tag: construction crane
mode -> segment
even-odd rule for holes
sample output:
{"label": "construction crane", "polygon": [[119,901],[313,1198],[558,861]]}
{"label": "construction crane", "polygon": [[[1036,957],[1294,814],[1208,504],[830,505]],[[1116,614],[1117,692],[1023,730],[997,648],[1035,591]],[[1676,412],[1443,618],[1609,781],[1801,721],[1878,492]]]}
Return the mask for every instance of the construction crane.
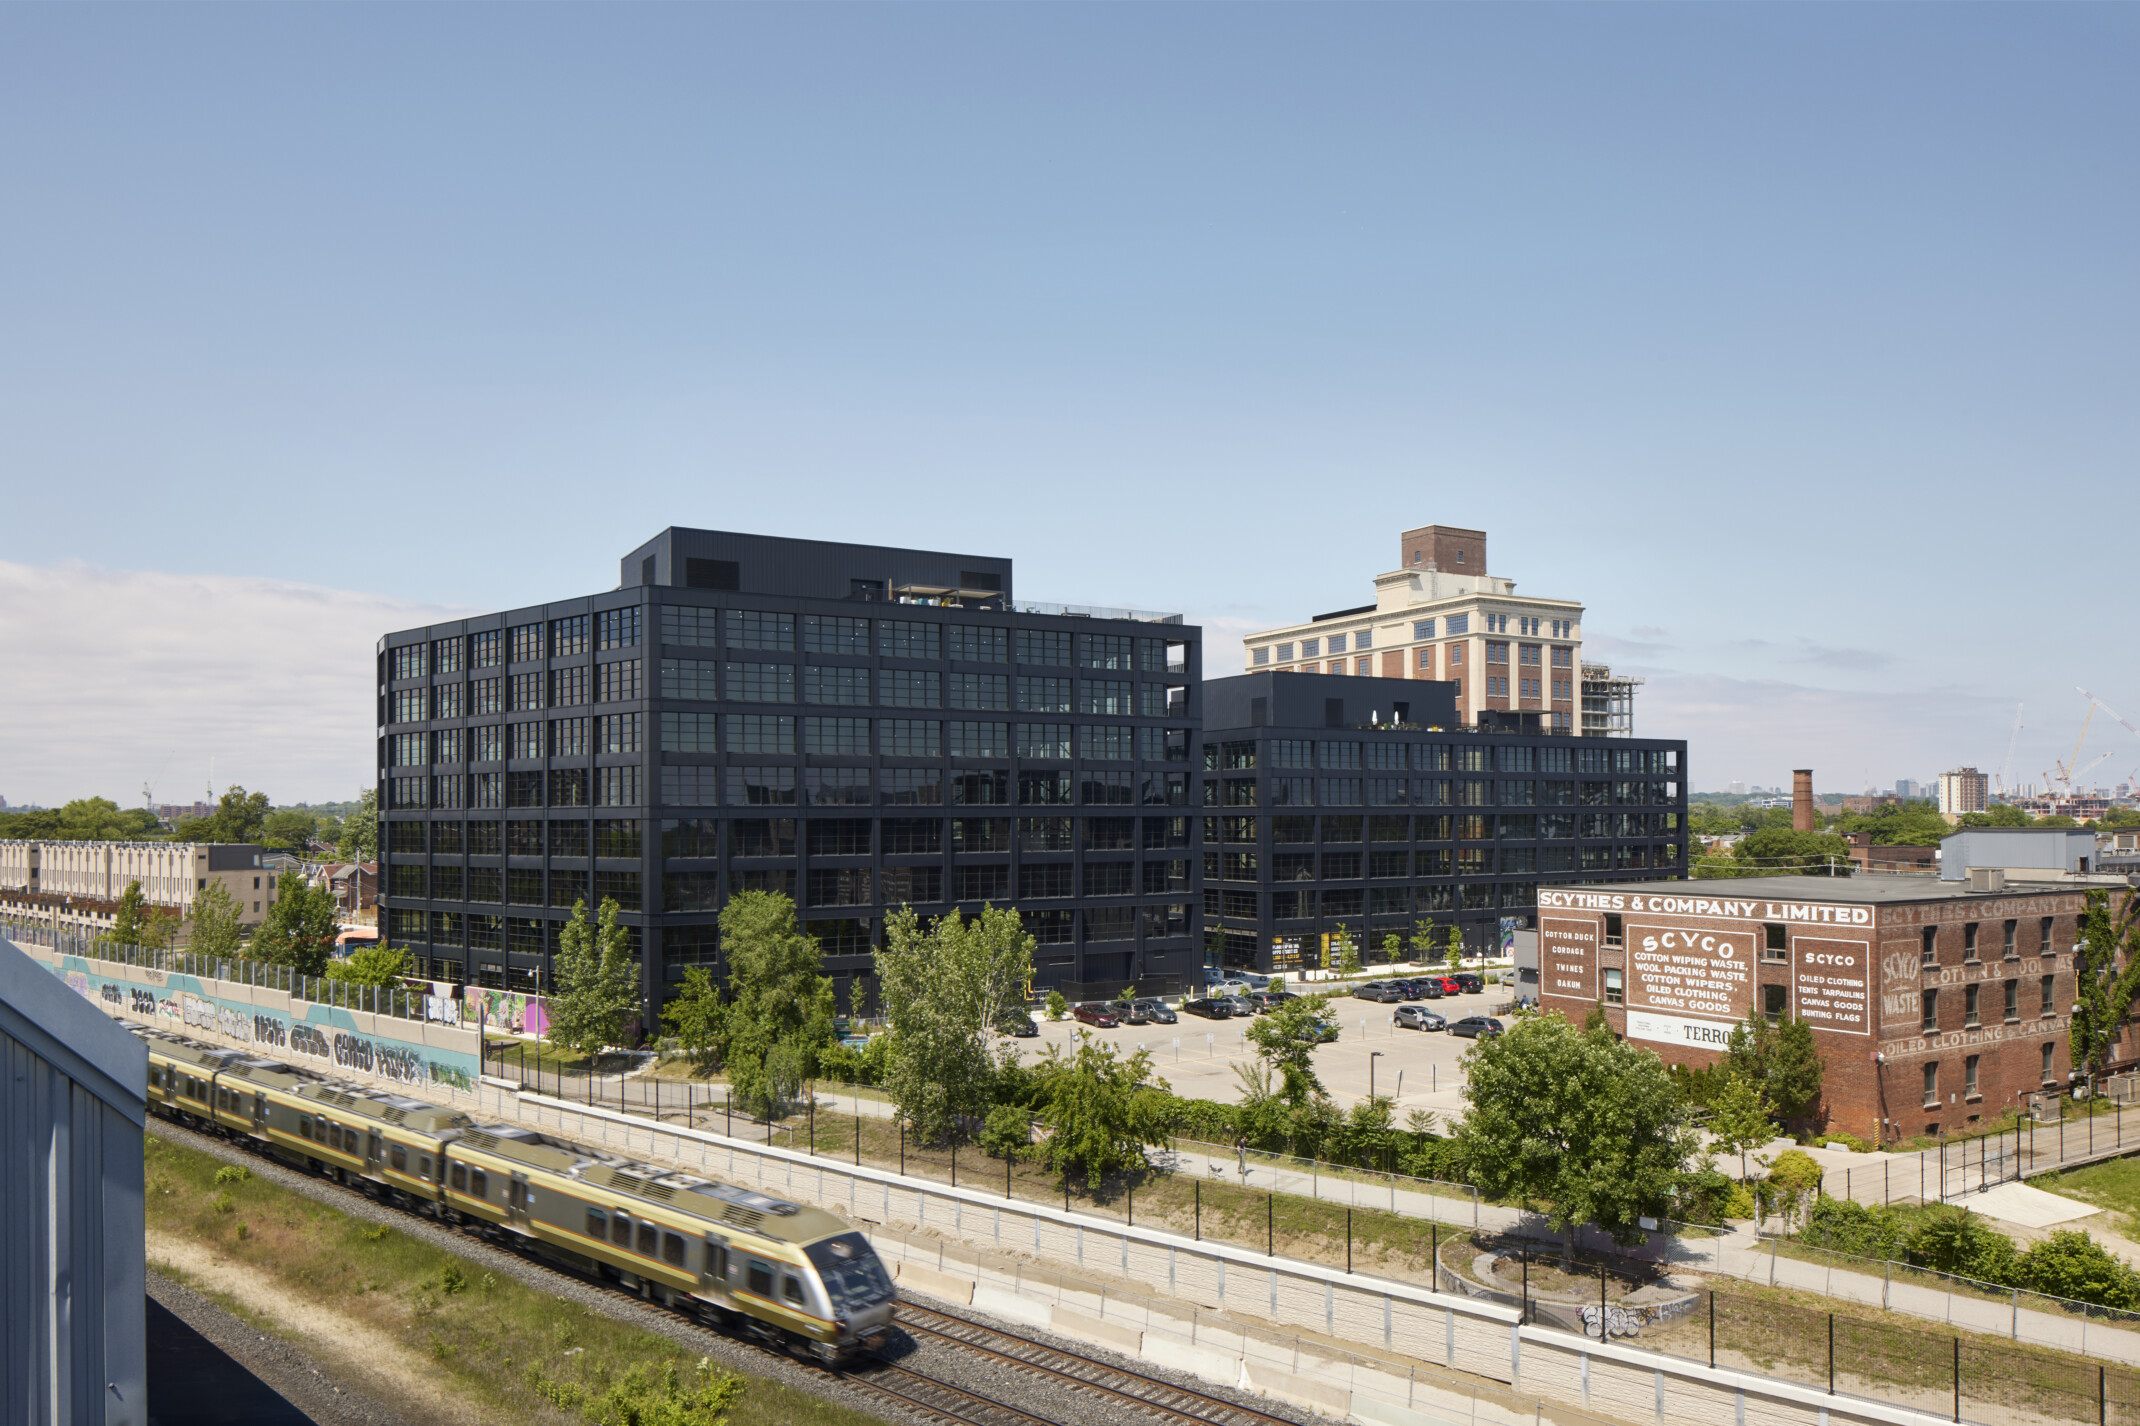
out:
{"label": "construction crane", "polygon": [[2007,779],[2019,733],[2023,730],[2022,716],[2024,705],[2017,702],[2016,717],[2007,752],[1998,772],[1996,791],[2001,798],[2011,795],[2013,790]]}
{"label": "construction crane", "polygon": [[[2130,733],[2140,738],[2140,730],[2129,721],[2087,689],[2076,686],[2079,693],[2090,702],[2089,718],[2091,719],[2095,710],[2101,708]],[[2073,784],[2085,769],[2077,767],[2066,776],[2068,791],[2073,790]],[[2100,756],[2088,765],[2090,770],[2104,760]],[[2077,741],[2074,757],[2076,765],[2079,757],[2080,745]],[[2084,720],[2082,735],[2084,741],[2087,732],[2088,720]]]}
{"label": "construction crane", "polygon": [[2074,781],[2080,753],[2091,725],[2094,713],[2099,705],[2092,698],[2070,762],[2053,759],[2058,774],[2054,781],[2049,773],[2045,774],[2047,781],[2068,795],[2072,795]]}

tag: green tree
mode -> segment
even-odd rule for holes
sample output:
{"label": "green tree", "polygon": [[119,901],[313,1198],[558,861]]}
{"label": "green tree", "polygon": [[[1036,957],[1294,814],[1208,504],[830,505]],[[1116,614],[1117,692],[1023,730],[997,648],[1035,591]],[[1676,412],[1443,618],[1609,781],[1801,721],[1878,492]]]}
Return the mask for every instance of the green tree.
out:
{"label": "green tree", "polygon": [[1769,1183],[1787,1223],[1795,1221],[1808,1196],[1817,1194],[1823,1174],[1817,1161],[1800,1149],[1792,1148],[1779,1154],[1770,1170]]}
{"label": "green tree", "polygon": [[1361,967],[1358,948],[1345,923],[1339,922],[1331,936],[1331,948],[1336,957],[1338,974],[1346,976],[1357,974]]}
{"label": "green tree", "polygon": [[376,789],[367,789],[361,794],[355,809],[342,821],[337,846],[338,855],[349,861],[364,862],[376,861],[378,857],[378,826]]}
{"label": "green tree", "polygon": [[2140,913],[2140,897],[2128,896],[2116,916],[2110,912],[2107,890],[2086,891],[2076,956],[2076,1004],[2070,1021],[2069,1036],[2072,1064],[2087,1077],[2091,1088],[2103,1072],[2136,998],[2140,996]]}
{"label": "green tree", "polygon": [[1284,1102],[1296,1109],[1325,1091],[1312,1063],[1315,1049],[1324,1041],[1321,1025],[1329,997],[1318,995],[1284,1001],[1246,1026],[1245,1034],[1261,1061],[1277,1076],[1278,1093]]}
{"label": "green tree", "polygon": [[1382,945],[1383,956],[1386,963],[1394,964],[1403,959],[1404,941],[1399,933],[1392,931],[1385,934]]}
{"label": "green tree", "polygon": [[336,898],[327,887],[310,885],[301,875],[282,875],[277,896],[253,938],[252,951],[254,958],[289,967],[302,976],[327,975],[340,931]]}
{"label": "green tree", "polygon": [[120,898],[108,936],[111,942],[123,947],[135,947],[143,944],[146,927],[151,915],[138,880],[130,880]]}
{"label": "green tree", "polygon": [[282,849],[303,850],[308,846],[318,827],[318,818],[309,812],[286,808],[272,811],[263,819],[262,838],[265,845]]}
{"label": "green tree", "polygon": [[758,1115],[785,1113],[798,1097],[802,1083],[816,1075],[818,1051],[833,1042],[834,999],[831,978],[821,975],[822,955],[815,941],[799,929],[793,901],[777,892],[747,891],[732,895],[720,915],[721,952],[728,969],[728,997],[717,1047],[737,1100]]}
{"label": "green tree", "polygon": [[1059,989],[1051,989],[1045,1003],[1047,1016],[1051,1021],[1060,1022],[1069,1014],[1070,1007],[1067,999]]}
{"label": "green tree", "polygon": [[1420,918],[1415,921],[1409,947],[1415,960],[1423,965],[1431,965],[1437,957],[1442,942],[1439,929],[1431,918]]}
{"label": "green tree", "polygon": [[1467,1112],[1455,1136],[1479,1188],[1489,1196],[1549,1204],[1553,1223],[1572,1239],[1576,1224],[1593,1222],[1624,1243],[1639,1238],[1639,1217],[1667,1213],[1683,1178],[1693,1145],[1670,1079],[1659,1057],[1602,1031],[1582,1032],[1558,1015],[1523,1017],[1501,1037],[1481,1037],[1465,1055]]}
{"label": "green tree", "polygon": [[174,833],[175,840],[228,843],[259,843],[263,841],[263,827],[270,808],[270,800],[265,793],[248,793],[244,787],[234,784],[219,797],[216,811],[208,816],[180,821]]}
{"label": "green tree", "polygon": [[377,986],[393,985],[409,975],[409,955],[404,949],[381,943],[375,943],[355,949],[348,957],[330,961],[323,972],[328,979],[350,983]]}
{"label": "green tree", "polygon": [[1453,923],[1447,930],[1447,968],[1452,971],[1462,971],[1464,960],[1464,946],[1461,928]]}
{"label": "green tree", "polygon": [[191,908],[191,927],[188,949],[197,954],[223,959],[236,958],[243,942],[242,909],[219,880],[211,879],[206,887],[196,893]]}
{"label": "green tree", "polygon": [[1741,1074],[1726,1074],[1722,1090],[1715,1095],[1708,1127],[1715,1150],[1738,1157],[1740,1165],[1739,1181],[1746,1183],[1751,1177],[1748,1155],[1775,1139],[1776,1134],[1771,1107],[1758,1084]]}
{"label": "green tree", "polygon": [[1066,1057],[1052,1044],[1037,1069],[1045,1118],[1052,1131],[1039,1150],[1051,1168],[1066,1179],[1074,1169],[1091,1186],[1115,1172],[1141,1170],[1146,1166],[1145,1145],[1164,1145],[1168,1136],[1169,1087],[1164,1080],[1151,1081],[1151,1054],[1142,1048],[1126,1059],[1118,1058],[1114,1044],[1097,1040],[1089,1031],[1079,1031],[1076,1053]]}
{"label": "green tree", "polygon": [[1007,1013],[1021,1002],[1032,976],[1035,942],[1015,910],[986,905],[973,919],[951,912],[925,931],[911,907],[904,907],[886,920],[884,947],[874,957],[890,1033],[886,1087],[904,1120],[923,1140],[940,1141],[953,1135],[961,1118],[985,1118],[1001,1066],[1016,1059],[1016,1050],[998,1031]]}
{"label": "green tree", "polygon": [[1764,875],[1848,876],[1851,871],[1848,842],[1838,836],[1815,832],[1802,832],[1785,827],[1765,829],[1748,834],[1734,848],[1733,855],[1741,874]]}
{"label": "green tree", "polygon": [[1984,811],[1961,814],[1957,826],[1961,828],[1990,827],[2025,828],[2038,824],[2023,810],[2010,804],[1998,803]]}
{"label": "green tree", "polygon": [[559,1047],[591,1055],[622,1040],[626,1025],[639,1007],[639,969],[630,953],[628,935],[617,921],[618,907],[613,898],[602,899],[598,924],[590,925],[585,900],[576,901],[569,921],[559,934],[555,963],[555,987],[549,999],[550,1040]]}
{"label": "green tree", "polygon": [[662,1019],[697,1072],[708,1073],[718,1067],[725,1009],[709,972],[702,967],[688,967],[685,972],[681,989],[661,1010]]}
{"label": "green tree", "polygon": [[1802,1020],[1786,1018],[1774,1023],[1758,1012],[1750,1012],[1746,1020],[1735,1027],[1726,1047],[1729,1072],[1753,1083],[1776,1114],[1789,1123],[1810,1114],[1819,1100],[1824,1080],[1825,1064],[1814,1043],[1811,1027]]}

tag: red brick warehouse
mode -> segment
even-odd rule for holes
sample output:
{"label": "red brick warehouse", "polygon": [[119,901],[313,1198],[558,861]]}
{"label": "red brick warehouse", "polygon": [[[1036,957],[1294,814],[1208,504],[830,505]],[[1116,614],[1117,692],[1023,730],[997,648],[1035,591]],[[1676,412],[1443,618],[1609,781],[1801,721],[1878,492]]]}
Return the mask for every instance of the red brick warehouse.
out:
{"label": "red brick warehouse", "polygon": [[[1655,1049],[1667,1062],[1699,1067],[1717,1063],[1734,1025],[1758,1007],[1772,1018],[1789,1014],[1808,1022],[1825,1063],[1823,1126],[1878,1141],[1922,1133],[1961,1132],[2066,1084],[2071,1066],[2067,1031],[2075,994],[2074,949],[2088,884],[2070,879],[1973,892],[1967,883],[1910,878],[1782,876],[1674,884],[1669,890],[1607,885],[1540,888],[1541,1006],[1579,1021],[1600,1004],[1617,1033]],[[2105,878],[2116,909],[2130,890]]]}

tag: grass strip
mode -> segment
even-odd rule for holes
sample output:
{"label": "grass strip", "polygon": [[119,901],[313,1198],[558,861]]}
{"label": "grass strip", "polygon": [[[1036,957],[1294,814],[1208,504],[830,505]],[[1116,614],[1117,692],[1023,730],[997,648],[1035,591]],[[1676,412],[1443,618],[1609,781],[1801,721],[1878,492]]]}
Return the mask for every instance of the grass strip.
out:
{"label": "grass strip", "polygon": [[[584,1421],[607,1426],[786,1426],[863,1426],[879,1419],[776,1381],[728,1371],[656,1334],[492,1273],[390,1226],[370,1224],[194,1149],[151,1135],[145,1140],[146,1216],[150,1240],[175,1239],[245,1271],[268,1293],[347,1320],[354,1340],[390,1346],[400,1360],[374,1363],[394,1376],[417,1377],[480,1409],[485,1419]],[[271,1331],[285,1326],[274,1314],[233,1304],[249,1320]],[[196,1280],[181,1262],[173,1275]]]}

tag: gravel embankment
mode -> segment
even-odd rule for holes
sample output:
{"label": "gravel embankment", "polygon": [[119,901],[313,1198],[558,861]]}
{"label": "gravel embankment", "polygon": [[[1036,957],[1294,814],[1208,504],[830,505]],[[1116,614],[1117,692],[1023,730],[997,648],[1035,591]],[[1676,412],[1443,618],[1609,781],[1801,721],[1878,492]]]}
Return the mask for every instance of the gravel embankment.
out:
{"label": "gravel embankment", "polygon": [[[337,1376],[283,1339],[262,1334],[212,1300],[150,1268],[146,1277],[147,1295],[320,1426],[401,1426],[405,1413],[385,1407],[355,1389],[341,1384]],[[152,1411],[161,1405],[152,1400]]]}
{"label": "gravel embankment", "polygon": [[[475,1236],[377,1202],[358,1192],[292,1169],[274,1159],[158,1119],[150,1119],[150,1132],[232,1163],[240,1163],[275,1184],[370,1222],[390,1225],[422,1241],[556,1297],[656,1333],[738,1371],[783,1382],[805,1392],[897,1422],[920,1420],[880,1395],[849,1384],[846,1375],[804,1365],[780,1353],[711,1330],[622,1293],[506,1251]],[[1113,1397],[1069,1387],[978,1353],[902,1334],[883,1355],[913,1371],[1046,1415],[1062,1426],[1117,1426],[1126,1419],[1177,1420],[1157,1413],[1138,1412]],[[961,1307],[957,1311],[1005,1330],[1302,1423],[1315,1422],[1313,1414],[1087,1345],[1056,1338],[1022,1325],[993,1322],[985,1314]],[[849,1369],[865,1381],[871,1367],[866,1359]],[[369,1426],[380,1418],[348,1418],[353,1426]]]}

